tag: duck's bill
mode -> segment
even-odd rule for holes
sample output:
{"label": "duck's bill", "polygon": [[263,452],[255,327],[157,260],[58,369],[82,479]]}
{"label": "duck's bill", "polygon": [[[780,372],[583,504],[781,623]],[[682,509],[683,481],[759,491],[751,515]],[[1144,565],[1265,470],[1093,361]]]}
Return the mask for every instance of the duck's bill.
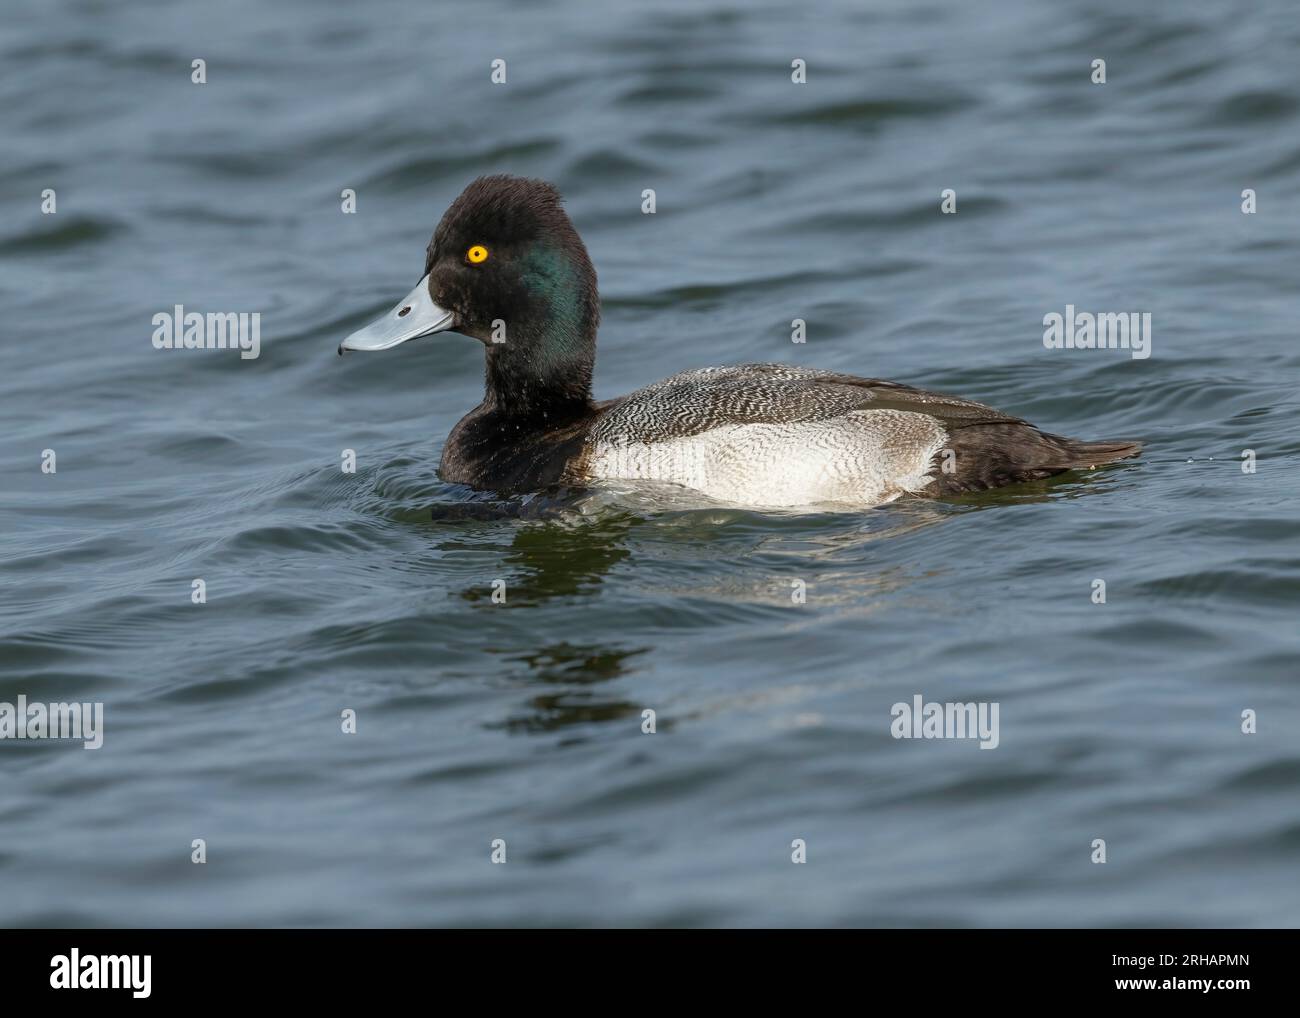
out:
{"label": "duck's bill", "polygon": [[375,321],[351,334],[339,344],[338,353],[343,354],[349,351],[376,351],[389,349],[407,341],[450,329],[454,323],[454,315],[440,307],[431,299],[427,274],[412,291],[390,311]]}

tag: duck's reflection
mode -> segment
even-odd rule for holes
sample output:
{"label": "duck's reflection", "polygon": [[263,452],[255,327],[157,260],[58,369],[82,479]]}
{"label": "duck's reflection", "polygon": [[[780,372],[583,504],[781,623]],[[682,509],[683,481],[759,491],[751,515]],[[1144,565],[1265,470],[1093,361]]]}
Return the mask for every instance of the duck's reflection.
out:
{"label": "duck's reflection", "polygon": [[[593,595],[616,564],[629,558],[628,535],[638,520],[628,514],[604,512],[597,518],[570,511],[541,514],[518,526],[500,557],[504,599],[494,603],[492,586],[480,582],[460,592],[461,599],[482,604],[488,619],[499,618],[515,622],[524,616],[495,614],[513,609],[535,609],[557,599]],[[599,687],[634,671],[633,660],[650,648],[597,642],[576,635],[584,629],[581,605],[576,607],[565,613],[567,638],[547,643],[495,648],[507,674],[532,690],[515,714],[488,727],[524,732],[549,732],[583,724],[615,721],[637,717],[644,706],[604,695]],[[536,626],[502,625],[502,635],[518,634],[522,641],[536,637]],[[527,517],[525,513],[510,513],[514,518]]]}
{"label": "duck's reflection", "polygon": [[551,732],[575,725],[632,719],[641,713],[642,705],[603,695],[600,685],[633,672],[632,659],[649,651],[648,647],[619,648],[609,645],[560,642],[508,658],[511,663],[528,668],[527,683],[546,687],[527,698],[525,710],[491,727],[524,732]]}
{"label": "duck's reflection", "polygon": [[[630,642],[625,634],[606,641],[612,628],[595,601],[615,566],[658,546],[687,547],[701,566],[717,560],[719,569],[690,570],[689,595],[734,610],[789,602],[791,576],[815,584],[817,609],[864,616],[896,603],[900,592],[918,579],[914,567],[875,553],[864,570],[864,546],[893,543],[919,531],[995,505],[1073,496],[1097,485],[1067,485],[1057,482],[1022,485],[941,502],[907,500],[866,513],[768,514],[737,508],[673,508],[638,512],[636,507],[606,505],[592,515],[571,509],[532,515],[516,511],[488,516],[515,520],[497,561],[504,596],[497,602],[493,586],[482,578],[456,595],[482,609],[484,624],[497,635],[490,652],[501,661],[503,674],[523,688],[524,698],[507,718],[489,723],[489,727],[522,732],[553,732],[592,723],[635,724],[645,706],[611,694],[628,689],[628,683],[607,684],[636,673],[648,663],[650,646]],[[779,623],[794,637],[815,615],[795,612]],[[490,538],[506,536],[495,529]]]}
{"label": "duck's reflection", "polygon": [[[551,599],[589,592],[600,584],[613,566],[629,557],[626,541],[634,522],[630,517],[618,516],[599,519],[564,517],[541,523],[526,523],[517,529],[501,559],[503,587],[495,588],[500,601],[492,607],[507,608],[534,607]],[[461,591],[460,597],[471,602],[492,600],[494,588],[481,583]]]}

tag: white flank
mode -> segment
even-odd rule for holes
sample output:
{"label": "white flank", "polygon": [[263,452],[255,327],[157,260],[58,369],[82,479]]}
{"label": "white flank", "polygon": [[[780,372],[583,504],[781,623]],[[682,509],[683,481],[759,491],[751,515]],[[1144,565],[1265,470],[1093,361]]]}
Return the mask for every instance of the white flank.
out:
{"label": "white flank", "polygon": [[943,447],[948,435],[939,422],[929,415],[890,410],[862,410],[828,420],[777,424],[724,424],[695,435],[650,443],[597,441],[588,468],[593,478],[653,480],[681,484],[718,500],[749,506],[778,507],[826,503],[879,504],[924,487],[933,476],[933,456]]}

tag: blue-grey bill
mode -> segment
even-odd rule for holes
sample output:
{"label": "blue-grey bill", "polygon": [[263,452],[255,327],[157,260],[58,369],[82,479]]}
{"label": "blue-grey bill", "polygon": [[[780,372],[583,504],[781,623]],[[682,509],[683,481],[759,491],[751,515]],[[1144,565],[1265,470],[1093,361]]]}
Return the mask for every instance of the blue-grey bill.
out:
{"label": "blue-grey bill", "polygon": [[429,288],[429,279],[427,275],[404,299],[383,316],[353,333],[343,340],[338,349],[340,355],[349,351],[376,351],[389,349],[407,341],[449,329],[453,326],[454,315],[440,307],[432,300]]}

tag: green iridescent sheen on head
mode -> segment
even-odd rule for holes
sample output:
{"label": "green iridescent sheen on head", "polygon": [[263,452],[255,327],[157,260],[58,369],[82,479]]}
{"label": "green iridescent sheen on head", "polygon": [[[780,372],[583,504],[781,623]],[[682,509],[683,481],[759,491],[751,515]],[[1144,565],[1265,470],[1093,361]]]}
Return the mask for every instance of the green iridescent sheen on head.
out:
{"label": "green iridescent sheen on head", "polygon": [[531,297],[548,310],[547,320],[539,325],[539,332],[546,343],[572,348],[582,343],[584,328],[582,273],[572,256],[564,247],[542,241],[534,244],[520,260],[520,276]]}

